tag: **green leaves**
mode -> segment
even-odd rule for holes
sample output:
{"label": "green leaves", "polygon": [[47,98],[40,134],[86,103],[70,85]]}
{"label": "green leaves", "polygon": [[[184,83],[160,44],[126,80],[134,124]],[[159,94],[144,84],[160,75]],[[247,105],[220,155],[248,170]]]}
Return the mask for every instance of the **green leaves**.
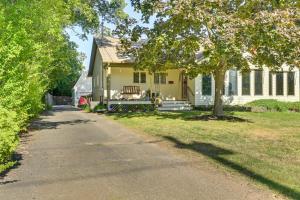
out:
{"label": "green leaves", "polygon": [[[166,69],[170,67],[183,69],[192,77],[196,76],[200,73],[213,74],[217,80],[223,77],[222,73],[231,68],[235,67],[240,70],[249,70],[249,62],[259,67],[265,66],[277,71],[283,64],[287,64],[293,67],[300,67],[300,25],[299,27],[300,11],[299,0],[209,0],[172,0],[168,1],[160,0],[131,0],[132,4],[136,10],[142,13],[142,19],[144,23],[148,23],[150,18],[153,18],[154,22],[153,28],[144,29],[140,24],[129,23],[125,26],[119,26],[119,32],[122,39],[123,43],[127,45],[125,49],[136,57],[136,64],[138,68],[146,68],[152,71],[158,71]],[[128,46],[132,40],[136,41],[142,38],[147,38],[147,43],[140,48],[134,48],[130,49]],[[224,83],[216,84],[215,91],[220,91]],[[138,20],[132,20],[129,22],[135,22]],[[218,73],[221,77],[216,77]]]}
{"label": "green leaves", "polygon": [[[53,1],[45,0],[25,0],[11,1],[5,0],[0,2],[0,163],[8,160],[9,156],[16,146],[17,135],[19,130],[25,129],[29,120],[37,115],[43,108],[43,97],[46,92],[56,88],[57,94],[68,94],[79,74],[82,67],[82,55],[77,52],[77,46],[70,41],[65,29],[74,26],[80,26],[84,33],[93,33],[97,31],[99,27],[99,16],[105,15],[108,20],[114,14],[114,20],[117,16],[124,17],[122,10],[125,6],[124,0],[115,0],[111,1],[103,0],[57,0]],[[108,7],[101,7],[101,5],[108,5]]]}
{"label": "green leaves", "polygon": [[[139,24],[132,26],[122,27],[122,38],[135,41],[143,37],[147,37],[147,44],[143,45],[137,52],[135,56],[138,58],[138,66],[153,68],[160,68],[165,63],[173,62],[176,67],[186,68],[189,65],[189,69],[194,68],[192,71],[205,72],[209,71],[213,72],[220,67],[228,69],[234,66],[242,69],[249,68],[248,61],[260,67],[264,65],[276,69],[286,62],[294,66],[299,66],[299,25],[296,25],[300,18],[299,13],[299,1],[293,0],[281,1],[269,0],[265,1],[251,0],[244,1],[240,0],[231,0],[221,1],[217,0],[209,1],[181,0],[171,1],[149,0],[139,1],[135,0],[131,2],[135,8],[142,13],[146,23],[151,16],[154,20],[154,27],[145,29]],[[193,60],[195,53],[206,50],[205,61],[195,62]],[[245,56],[246,52],[252,54],[251,56]],[[220,63],[226,63],[226,66],[220,66]],[[148,55],[149,52],[155,56]]]}
{"label": "green leaves", "polygon": [[16,113],[14,112],[10,112],[6,109],[0,106],[0,131],[1,129],[0,136],[0,165],[6,162],[10,159],[11,154],[14,150],[15,149],[18,142],[18,138],[16,134],[15,133],[19,130],[18,125],[16,122]]}

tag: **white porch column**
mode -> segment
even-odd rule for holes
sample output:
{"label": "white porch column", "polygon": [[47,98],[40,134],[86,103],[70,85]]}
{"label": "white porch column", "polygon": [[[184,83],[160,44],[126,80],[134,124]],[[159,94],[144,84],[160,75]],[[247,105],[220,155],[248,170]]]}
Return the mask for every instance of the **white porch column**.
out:
{"label": "white porch column", "polygon": [[195,79],[195,84],[194,82],[195,86],[195,105],[200,105],[201,103],[200,99],[201,97],[201,75],[198,75]]}
{"label": "white porch column", "polygon": [[264,97],[268,97],[269,95],[269,69],[264,67],[263,70],[263,82],[262,80],[263,88],[263,95]]}
{"label": "white porch column", "polygon": [[198,84],[199,82],[198,86],[199,88],[199,92],[200,96],[203,96],[202,85],[202,75],[201,73],[198,77],[199,81]]}
{"label": "white porch column", "polygon": [[227,96],[229,96],[229,70],[227,70],[225,74],[224,83],[225,92],[224,90],[225,93],[222,95]]}
{"label": "white porch column", "polygon": [[212,90],[211,88],[212,92],[211,90],[212,94],[211,92],[212,96],[211,94],[212,100],[214,100],[215,92],[215,80],[213,75],[211,75],[212,85],[211,84]]}
{"label": "white porch column", "polygon": [[237,96],[240,96],[238,97],[242,96],[242,73],[239,71],[237,71],[237,89],[238,91]]}

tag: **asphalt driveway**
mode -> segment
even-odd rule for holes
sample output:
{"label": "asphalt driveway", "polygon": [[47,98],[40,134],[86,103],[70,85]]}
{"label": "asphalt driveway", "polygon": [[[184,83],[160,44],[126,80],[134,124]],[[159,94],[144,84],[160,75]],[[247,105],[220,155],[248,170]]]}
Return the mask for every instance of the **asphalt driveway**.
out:
{"label": "asphalt driveway", "polygon": [[57,200],[63,199],[74,200],[115,200],[132,199],[141,200],[145,199],[170,200],[180,199],[185,200],[199,199],[203,200],[210,199],[275,199],[274,195],[270,192],[259,189],[243,179],[229,176],[219,171],[213,167],[209,168],[179,156],[158,145],[156,140],[148,140],[133,133],[128,129],[102,116],[94,114],[88,114],[69,107],[60,107],[51,112],[46,114],[32,124],[32,130],[27,137],[23,138],[19,150],[20,164],[0,179],[0,200],[25,200],[37,199],[46,200],[50,199]]}

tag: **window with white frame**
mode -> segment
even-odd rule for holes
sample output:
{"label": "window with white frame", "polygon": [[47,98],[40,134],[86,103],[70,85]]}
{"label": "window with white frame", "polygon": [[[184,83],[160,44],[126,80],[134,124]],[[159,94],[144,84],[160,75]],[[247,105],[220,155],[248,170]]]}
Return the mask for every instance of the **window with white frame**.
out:
{"label": "window with white frame", "polygon": [[242,95],[250,95],[250,72],[244,72],[242,75]]}
{"label": "window with white frame", "polygon": [[202,78],[202,95],[205,95],[210,96],[212,93],[212,79],[211,75],[203,75]]}
{"label": "window with white frame", "polygon": [[166,82],[166,78],[167,74],[165,73],[154,73],[154,83],[157,84],[166,84],[167,80]]}
{"label": "window with white frame", "polygon": [[236,95],[238,94],[238,90],[237,83],[238,85],[237,75],[237,71],[236,69],[232,69],[230,70],[229,71],[229,78],[228,93],[230,95]]}
{"label": "window with white frame", "polygon": [[254,86],[255,86],[254,90],[254,94],[257,95],[263,95],[263,71],[261,70],[256,70],[254,71],[255,77],[254,82],[255,82]]}
{"label": "window with white frame", "polygon": [[288,81],[287,79],[287,85],[288,95],[295,95],[295,73],[293,72],[289,72],[288,71],[287,76]]}
{"label": "window with white frame", "polygon": [[146,73],[144,72],[134,72],[133,75],[133,83],[146,83]]}
{"label": "window with white frame", "polygon": [[276,75],[276,95],[284,95],[284,73],[282,72],[277,72]]}

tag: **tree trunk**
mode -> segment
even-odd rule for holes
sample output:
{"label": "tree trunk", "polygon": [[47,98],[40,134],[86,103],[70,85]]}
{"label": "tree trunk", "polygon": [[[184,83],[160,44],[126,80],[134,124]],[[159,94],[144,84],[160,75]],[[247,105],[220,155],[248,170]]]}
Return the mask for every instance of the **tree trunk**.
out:
{"label": "tree trunk", "polygon": [[222,96],[223,94],[224,82],[225,74],[226,70],[222,69],[218,69],[220,70],[215,71],[214,75],[215,83],[215,95],[214,102],[213,115],[216,116],[222,116],[224,115],[223,104]]}

